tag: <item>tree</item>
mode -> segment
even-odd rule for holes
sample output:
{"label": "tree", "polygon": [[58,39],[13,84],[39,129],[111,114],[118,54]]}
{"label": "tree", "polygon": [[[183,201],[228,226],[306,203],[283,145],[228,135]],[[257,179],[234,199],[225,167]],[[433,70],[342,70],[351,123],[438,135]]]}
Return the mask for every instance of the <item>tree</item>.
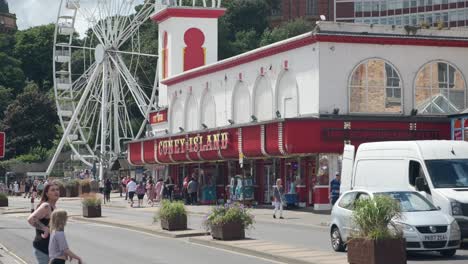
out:
{"label": "tree", "polygon": [[300,18],[298,19],[284,23],[278,27],[272,29],[268,29],[263,32],[260,42],[260,46],[264,46],[270,44],[308,32],[312,31],[316,25],[306,20]]}
{"label": "tree", "polygon": [[4,116],[4,112],[6,111],[8,105],[12,102],[13,98],[13,89],[4,87],[5,86],[0,86],[0,120],[2,120]]}
{"label": "tree", "polygon": [[0,85],[6,87],[10,87],[14,89],[13,93],[18,94],[21,90],[24,85],[25,77],[23,72],[21,68],[21,61],[11,57],[4,53],[0,51]]}
{"label": "tree", "polygon": [[24,90],[7,108],[4,119],[0,125],[0,129],[6,132],[10,140],[7,142],[6,149],[7,158],[11,158],[17,155],[25,154],[38,147],[44,148],[48,149],[53,146],[53,142],[56,132],[56,124],[58,124],[58,119],[53,101],[45,94],[39,90],[38,86],[34,83],[28,83]]}
{"label": "tree", "polygon": [[271,13],[274,0],[240,0],[236,1],[231,1],[223,2],[227,10],[226,14],[220,18],[218,30],[219,50],[219,57],[222,59],[237,55],[246,51],[238,48],[240,43],[247,37],[252,37],[252,32],[255,33],[256,39],[255,43],[251,43],[247,44],[252,48],[258,47],[258,40],[260,39],[261,35],[268,27],[268,18]]}
{"label": "tree", "polygon": [[26,77],[36,83],[37,83],[41,91],[44,91],[44,81],[48,80],[51,84],[53,81],[52,63],[53,46],[55,27],[54,23],[30,28],[26,30],[16,32],[16,42],[14,52],[14,56],[22,62],[22,68]]}

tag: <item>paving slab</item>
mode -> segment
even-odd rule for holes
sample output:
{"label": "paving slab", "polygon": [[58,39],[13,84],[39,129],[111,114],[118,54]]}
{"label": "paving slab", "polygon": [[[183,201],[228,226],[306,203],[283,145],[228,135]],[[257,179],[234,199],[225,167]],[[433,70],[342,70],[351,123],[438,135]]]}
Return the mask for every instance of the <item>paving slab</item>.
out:
{"label": "paving slab", "polygon": [[[282,244],[274,242],[251,239],[236,241],[221,241],[212,239],[211,236],[205,236],[201,237],[192,237],[188,240],[193,243],[242,253],[271,260],[278,261],[290,264],[344,264],[348,262],[345,254],[340,254],[329,251],[322,251],[306,248],[293,248],[289,245]],[[248,241],[247,243],[243,243],[240,241]]]}
{"label": "paving slab", "polygon": [[4,245],[0,244],[0,264],[27,264],[27,262],[26,262],[17,256],[12,252],[7,249]]}
{"label": "paving slab", "polygon": [[206,232],[208,231],[191,229],[175,231],[171,231],[163,230],[158,224],[150,225],[146,225],[129,221],[112,219],[104,216],[96,218],[87,218],[80,216],[71,216],[71,219],[79,221],[107,225],[129,229],[162,236],[167,237],[174,238],[178,238],[198,236],[205,236],[210,233]]}

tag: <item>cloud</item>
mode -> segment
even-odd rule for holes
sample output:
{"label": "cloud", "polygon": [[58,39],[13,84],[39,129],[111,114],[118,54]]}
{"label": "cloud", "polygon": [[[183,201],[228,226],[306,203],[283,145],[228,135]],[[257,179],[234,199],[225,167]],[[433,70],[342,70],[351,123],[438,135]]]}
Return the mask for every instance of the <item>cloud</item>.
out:
{"label": "cloud", "polygon": [[59,6],[60,0],[8,0],[10,12],[15,13],[17,17],[17,22],[19,29],[26,29],[34,26],[52,23],[55,23]]}
{"label": "cloud", "polygon": [[[16,14],[18,28],[21,30],[40,25],[52,23],[56,23],[59,7],[62,0],[7,0],[9,4],[10,12]],[[81,15],[83,14],[79,12],[76,23],[76,30],[81,34],[86,31],[89,26],[88,21]],[[81,0],[80,4],[83,9],[91,10],[95,11],[97,6],[97,0]],[[119,0],[120,2],[124,1],[126,2],[133,1],[134,5],[141,4],[144,0]],[[60,15],[71,15],[71,11],[63,8]],[[109,2],[115,2],[115,0],[106,0]],[[63,0],[64,4],[67,0]]]}

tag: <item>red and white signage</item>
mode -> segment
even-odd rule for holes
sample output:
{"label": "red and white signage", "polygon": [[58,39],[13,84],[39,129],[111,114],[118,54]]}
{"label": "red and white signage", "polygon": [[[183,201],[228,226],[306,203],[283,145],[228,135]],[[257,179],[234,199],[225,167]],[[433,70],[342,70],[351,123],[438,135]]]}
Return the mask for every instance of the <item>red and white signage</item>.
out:
{"label": "red and white signage", "polygon": [[5,154],[5,147],[6,141],[6,137],[4,132],[0,132],[0,159],[4,158]]}
{"label": "red and white signage", "polygon": [[149,115],[149,121],[151,125],[157,125],[162,123],[166,123],[168,120],[168,110],[166,109],[158,111],[154,112],[151,112]]}

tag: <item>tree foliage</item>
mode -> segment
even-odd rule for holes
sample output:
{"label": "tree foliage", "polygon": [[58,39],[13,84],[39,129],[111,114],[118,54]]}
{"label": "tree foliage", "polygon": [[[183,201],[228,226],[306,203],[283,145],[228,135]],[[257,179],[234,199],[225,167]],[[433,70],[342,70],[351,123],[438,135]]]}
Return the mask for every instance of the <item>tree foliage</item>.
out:
{"label": "tree foliage", "polygon": [[283,40],[302,34],[312,31],[314,29],[315,25],[304,19],[300,18],[298,19],[284,23],[278,27],[271,29],[265,30],[260,41],[259,46],[263,46],[277,42]]}
{"label": "tree foliage", "polygon": [[2,120],[4,116],[4,112],[6,111],[8,105],[12,102],[13,98],[13,89],[4,87],[5,86],[0,86],[0,120]]}
{"label": "tree foliage", "polygon": [[24,85],[25,77],[21,67],[22,62],[2,52],[0,52],[0,85],[6,87],[10,87],[14,89],[13,93],[18,94]]}
{"label": "tree foliage", "polygon": [[7,158],[9,158],[27,153],[33,149],[39,147],[48,149],[53,146],[53,141],[55,136],[56,130],[55,126],[58,122],[55,106],[52,100],[45,94],[39,91],[38,86],[33,83],[29,83],[24,90],[7,108],[4,119],[0,126],[0,130],[5,131],[8,135],[9,140],[6,145],[7,151]]}
{"label": "tree foliage", "polygon": [[41,26],[33,27],[23,31],[18,31],[16,34],[16,42],[14,52],[15,57],[22,62],[22,68],[25,74],[28,79],[37,83],[41,91],[43,91],[48,87],[44,87],[44,82],[47,81],[52,84],[53,80],[52,65],[53,43],[54,39],[55,25],[50,24]]}

